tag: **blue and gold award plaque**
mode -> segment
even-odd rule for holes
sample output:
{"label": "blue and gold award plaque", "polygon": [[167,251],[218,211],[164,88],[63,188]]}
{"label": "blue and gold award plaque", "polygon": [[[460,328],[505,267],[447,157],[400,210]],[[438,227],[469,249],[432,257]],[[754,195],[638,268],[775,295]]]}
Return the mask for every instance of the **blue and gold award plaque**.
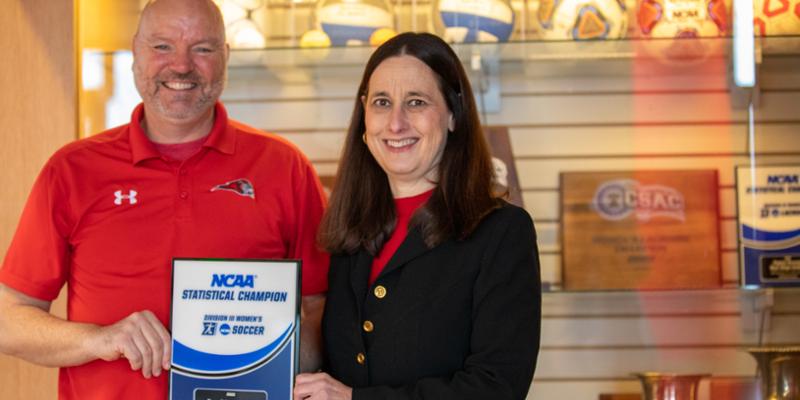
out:
{"label": "blue and gold award plaque", "polygon": [[290,399],[296,374],[299,339],[299,304],[300,260],[240,260],[174,259],[173,264],[173,279],[171,317],[172,343],[173,348],[170,375],[170,399],[215,400],[263,400]]}
{"label": "blue and gold award plaque", "polygon": [[800,286],[800,165],[766,165],[764,166],[741,166],[736,169],[739,244],[740,275],[743,287],[779,287]]}

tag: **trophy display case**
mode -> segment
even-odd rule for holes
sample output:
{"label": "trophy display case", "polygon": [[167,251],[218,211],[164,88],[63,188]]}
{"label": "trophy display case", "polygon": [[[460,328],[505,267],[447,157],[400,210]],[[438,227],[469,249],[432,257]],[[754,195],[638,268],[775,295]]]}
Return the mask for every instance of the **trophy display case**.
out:
{"label": "trophy display case", "polygon": [[[789,284],[780,287],[744,286],[740,266],[740,235],[736,167],[797,164],[800,159],[800,113],[800,26],[791,17],[799,1],[756,1],[754,54],[755,86],[737,86],[734,59],[737,53],[732,34],[732,5],[726,1],[645,0],[641,1],[431,0],[308,1],[307,0],[222,1],[232,43],[227,86],[221,98],[232,118],[289,139],[306,154],[327,186],[332,183],[363,67],[376,45],[400,31],[428,31],[450,40],[470,77],[483,124],[493,141],[498,176],[504,172],[511,201],[527,208],[536,225],[543,290],[542,348],[529,399],[597,399],[601,393],[641,393],[641,385],[631,372],[650,371],[684,375],[700,372],[711,374],[696,387],[698,400],[710,399],[716,383],[752,381],[757,364],[743,349],[756,346],[795,346],[800,344],[800,289]],[[568,246],[564,230],[581,233],[583,221],[565,230],[567,206],[562,177],[605,173],[622,170],[635,179],[646,171],[668,171],[678,181],[698,171],[706,174],[701,183],[686,183],[679,190],[702,207],[702,217],[675,234],[680,218],[653,214],[649,221],[670,220],[663,227],[629,224],[630,233],[681,239],[689,250],[675,263],[668,257],[658,264],[658,274],[641,274],[642,262],[625,268],[639,281],[625,280],[613,258],[593,255],[591,241]],[[104,45],[108,38],[81,37],[80,133],[84,137],[127,121],[138,99],[130,74],[131,54],[126,47],[134,27],[104,30],[123,37],[115,45]],[[582,285],[572,288],[566,278],[566,258],[576,250],[582,257],[569,268]],[[642,181],[630,191],[664,183]],[[639,246],[637,255],[647,259],[648,246]],[[579,208],[592,209],[591,193]],[[794,265],[792,255],[775,265]],[[724,398],[741,398],[728,389]]]}

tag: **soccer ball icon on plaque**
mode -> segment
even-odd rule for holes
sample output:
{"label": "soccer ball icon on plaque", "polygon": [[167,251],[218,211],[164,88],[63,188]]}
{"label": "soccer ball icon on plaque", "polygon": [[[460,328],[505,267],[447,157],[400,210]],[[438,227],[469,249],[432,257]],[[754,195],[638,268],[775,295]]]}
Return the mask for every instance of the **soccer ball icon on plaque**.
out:
{"label": "soccer ball icon on plaque", "polygon": [[639,30],[644,37],[676,40],[662,40],[650,42],[645,45],[645,52],[659,60],[671,64],[695,64],[704,60],[712,53],[719,52],[724,44],[718,40],[700,40],[704,38],[717,38],[725,36],[729,30],[730,24],[728,8],[724,0],[639,0],[637,7],[636,16]]}
{"label": "soccer ball icon on plaque", "polygon": [[537,13],[537,21],[541,28],[541,37],[547,40],[589,40],[620,39],[626,36],[628,27],[627,8],[623,0],[541,0]]}
{"label": "soccer ball icon on plaque", "polygon": [[371,43],[376,44],[373,34],[378,31],[381,36],[392,36],[385,33],[393,32],[394,18],[392,7],[388,0],[320,0],[317,4],[316,14],[317,20],[322,30],[328,37],[332,46],[354,46],[367,45]]}
{"label": "soccer ball icon on plaque", "polygon": [[452,43],[499,42],[507,42],[512,35],[515,19],[515,15],[509,0],[440,0],[435,2],[433,11],[434,31],[446,41]]}
{"label": "soccer ball icon on plaque", "polygon": [[754,32],[758,36],[800,35],[800,0],[754,0]]}

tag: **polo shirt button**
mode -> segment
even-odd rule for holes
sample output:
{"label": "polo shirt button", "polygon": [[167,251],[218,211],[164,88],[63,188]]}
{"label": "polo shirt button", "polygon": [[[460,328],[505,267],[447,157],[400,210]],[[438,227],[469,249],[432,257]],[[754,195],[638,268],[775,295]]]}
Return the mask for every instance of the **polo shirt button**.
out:
{"label": "polo shirt button", "polygon": [[179,197],[182,199],[187,199],[189,196],[187,192],[183,191],[184,192],[180,192]]}
{"label": "polo shirt button", "polygon": [[387,291],[385,287],[381,285],[379,285],[375,287],[373,292],[375,296],[379,299],[383,299],[387,294]]}
{"label": "polo shirt button", "polygon": [[363,323],[362,327],[365,332],[372,332],[374,329],[374,324],[369,320],[365,320]]}
{"label": "polo shirt button", "polygon": [[356,360],[359,365],[364,365],[365,363],[366,358],[364,354],[364,353],[359,352],[356,356]]}

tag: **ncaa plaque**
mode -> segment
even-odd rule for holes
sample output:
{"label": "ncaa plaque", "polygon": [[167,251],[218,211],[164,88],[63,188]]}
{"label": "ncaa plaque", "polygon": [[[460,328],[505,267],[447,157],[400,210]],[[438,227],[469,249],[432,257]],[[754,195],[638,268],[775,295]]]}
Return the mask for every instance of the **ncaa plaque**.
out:
{"label": "ncaa plaque", "polygon": [[298,369],[300,260],[240,260],[174,259],[171,314],[172,352],[169,399],[184,400],[291,400],[295,376]]}
{"label": "ncaa plaque", "polygon": [[561,174],[562,254],[564,289],[571,290],[644,289],[677,289],[718,287],[721,283],[718,207],[718,179],[716,170],[640,170],[609,172],[567,172]]}
{"label": "ncaa plaque", "polygon": [[800,286],[800,165],[776,166],[737,166],[736,171],[740,270],[741,282],[744,286],[769,287]]}

